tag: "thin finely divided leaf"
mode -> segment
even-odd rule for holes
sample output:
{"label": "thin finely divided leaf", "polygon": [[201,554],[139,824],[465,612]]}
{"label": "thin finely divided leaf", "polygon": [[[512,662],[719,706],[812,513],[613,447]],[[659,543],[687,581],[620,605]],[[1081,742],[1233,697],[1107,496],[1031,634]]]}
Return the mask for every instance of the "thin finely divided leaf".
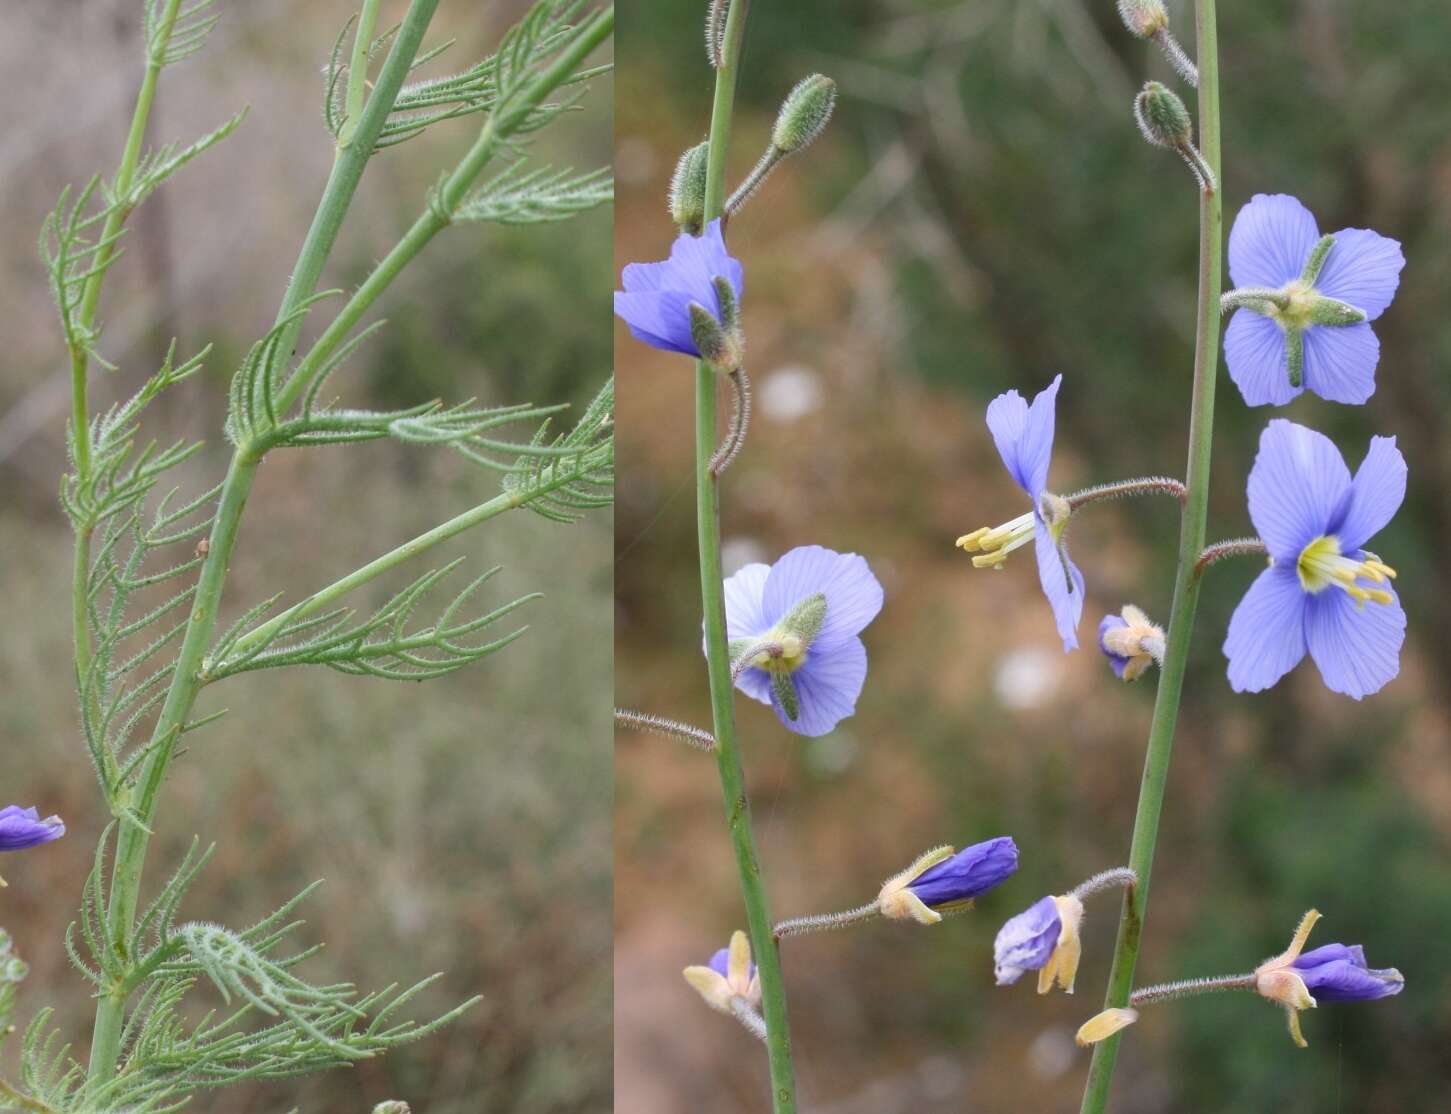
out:
{"label": "thin finely divided leaf", "polygon": [[471,581],[446,604],[431,623],[410,629],[410,622],[425,596],[461,564],[462,559],[420,576],[361,622],[350,608],[302,617],[283,625],[273,637],[242,654],[235,650],[242,631],[238,628],[218,646],[203,668],[208,681],[256,669],[309,664],[324,665],[344,673],[413,681],[442,676],[493,653],[525,634],[526,626],[494,639],[479,640],[480,632],[540,596],[531,593],[479,614],[469,613],[476,594],[501,569],[493,568]]}
{"label": "thin finely divided leaf", "polygon": [[[218,488],[181,503],[174,488],[148,512],[145,505],[163,469],[191,456],[191,447],[183,446],[166,455],[143,450],[132,466],[69,501],[77,513],[84,511],[95,534],[86,587],[86,620],[93,652],[79,679],[83,733],[103,789],[110,800],[120,799],[120,787],[132,779],[146,753],[173,740],[151,738],[136,744],[163,699],[175,670],[171,650],[183,635],[202,560],[196,545],[210,528]],[[97,454],[96,461],[108,460],[109,449]]]}
{"label": "thin finely divided leaf", "polygon": [[[552,521],[564,523],[576,520],[586,510],[608,506],[613,502],[614,457],[613,416],[613,377],[605,384],[570,432],[550,440],[547,423],[541,427],[528,451],[520,456],[506,472],[503,487],[520,505]],[[454,448],[480,463],[488,463],[465,444]]]}
{"label": "thin finely divided leaf", "polygon": [[[118,202],[106,200],[100,190],[100,177],[93,177],[80,191],[73,193],[69,186],[62,191],[55,207],[42,222],[39,240],[39,254],[47,269],[49,285],[58,310],[66,344],[71,353],[82,353],[109,367],[95,350],[100,329],[82,320],[81,307],[88,282],[104,274],[124,253],[117,245],[125,231],[120,229],[107,233],[104,226],[109,218],[119,212]],[[99,196],[103,203],[93,210],[91,202]]]}
{"label": "thin finely divided leaf", "polygon": [[[51,1022],[52,1012],[43,1010],[24,1035],[20,1081],[27,1096],[54,1114],[93,1114],[124,1111],[157,1114],[180,1109],[196,1092],[252,1079],[283,1079],[350,1064],[434,1033],[479,1001],[473,998],[430,1020],[414,1021],[402,1012],[436,981],[436,975],[404,988],[394,984],[367,995],[346,983],[315,984],[295,973],[319,949],[310,946],[283,955],[280,950],[301,924],[294,912],[317,882],[248,929],[238,931],[207,922],[171,923],[182,896],[210,854],[193,844],[173,877],[141,919],[134,940],[149,934],[156,944],[139,957],[121,984],[137,997],[124,1022],[121,1046],[125,1051],[113,1080],[86,1088],[85,1073]],[[104,917],[102,882],[88,885],[87,919]],[[204,1011],[192,1000],[209,985],[221,998],[222,1008]]]}
{"label": "thin finely divided leaf", "polygon": [[[377,148],[391,147],[421,134],[427,127],[445,120],[486,112],[496,114],[506,108],[511,98],[521,91],[535,73],[572,43],[583,27],[572,22],[586,6],[583,0],[540,0],[502,39],[496,52],[460,73],[408,83],[401,90],[378,138]],[[564,105],[545,105],[510,127],[511,134],[537,130],[576,103],[573,97]],[[328,74],[328,100],[335,103],[325,111],[330,129],[336,137],[342,125],[336,105],[338,80],[335,62]],[[609,68],[603,66],[578,70],[565,79],[563,86],[582,85]],[[414,64],[415,69],[440,54],[450,43],[421,54]]]}
{"label": "thin finely divided leaf", "polygon": [[107,202],[128,212],[136,208],[160,185],[189,162],[233,133],[245,119],[249,110],[244,108],[216,129],[188,145],[170,144],[143,156],[137,165],[129,186],[124,192],[118,191],[115,181],[109,181],[103,185],[103,195]]}
{"label": "thin finely divided leaf", "polygon": [[215,0],[195,0],[191,3],[174,4],[169,0],[147,0],[143,10],[143,33],[146,44],[148,63],[160,67],[172,65],[200,51],[220,17],[211,11]]}
{"label": "thin finely divided leaf", "polygon": [[607,168],[577,175],[569,170],[554,171],[547,168],[525,171],[522,162],[514,165],[467,196],[453,212],[454,220],[488,221],[506,224],[532,224],[560,221],[613,200],[613,180]]}

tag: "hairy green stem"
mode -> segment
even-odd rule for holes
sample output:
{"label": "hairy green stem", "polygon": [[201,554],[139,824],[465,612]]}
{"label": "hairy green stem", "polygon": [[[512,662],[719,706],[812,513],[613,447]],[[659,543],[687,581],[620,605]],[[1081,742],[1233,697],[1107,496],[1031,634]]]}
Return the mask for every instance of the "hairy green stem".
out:
{"label": "hairy green stem", "polygon": [[[696,368],[696,474],[699,559],[707,658],[717,762],[731,840],[735,854],[753,955],[760,979],[774,1111],[778,1114],[795,1112],[796,1102],[785,994],[778,949],[753,830],[736,727],[721,566],[718,477],[711,468],[717,445],[717,373],[702,359]],[[725,199],[725,172],[735,94],[748,7],[747,0],[733,0],[722,35],[709,139],[704,214],[706,222],[722,215]]]}
{"label": "hairy green stem", "polygon": [[[200,578],[170,686],[150,740],[148,754],[132,799],[124,802],[147,828],[128,821],[119,827],[105,932],[109,946],[119,951],[122,962],[129,966],[134,960],[133,927],[157,797],[179,737],[201,685],[200,669],[214,630],[226,573],[260,457],[244,444],[235,451],[221,493]],[[282,320],[310,295],[335,239],[364,167],[416,53],[439,0],[413,0],[360,121],[355,143],[338,155],[277,316]],[[98,1088],[115,1076],[127,996],[123,986],[104,988],[99,996],[88,1071],[89,1087]],[[294,330],[282,350],[289,350],[297,335]]]}
{"label": "hairy green stem", "polygon": [[[138,92],[123,154],[114,179],[114,193],[123,197],[131,187],[148,124],[163,60],[181,5],[180,0],[167,0],[156,29],[156,36],[148,45],[147,62],[141,86]],[[88,334],[94,323],[106,267],[115,254],[114,240],[131,211],[127,206],[117,206],[106,218],[98,242],[106,245],[97,253],[94,269],[83,290],[79,313],[83,334]],[[73,420],[75,424],[77,471],[82,478],[88,474],[90,459],[90,438],[87,403],[88,352],[83,348],[72,349]]]}
{"label": "hairy green stem", "polygon": [[[324,191],[281,302],[276,319],[279,323],[297,310],[314,292],[324,265],[332,249],[353,196],[383,126],[396,100],[440,0],[412,0],[365,106],[345,146],[340,141]],[[303,325],[301,317],[284,328],[277,349],[285,355],[292,352]]]}
{"label": "hairy green stem", "polygon": [[368,276],[300,362],[279,396],[279,409],[287,410],[298,398],[377,299],[417,255],[450,222],[452,213],[508,138],[540,103],[573,75],[582,61],[607,38],[614,28],[614,9],[612,5],[594,15],[591,24],[517,97],[491,115],[477,140],[438,189],[437,195],[404,236]]}
{"label": "hairy green stem", "polygon": [[339,147],[347,147],[356,131],[364,106],[367,87],[367,70],[372,37],[375,27],[380,0],[364,0],[358,18],[354,42],[350,58],[344,105],[345,118],[337,143]]}
{"label": "hairy green stem", "polygon": [[[1213,411],[1218,365],[1222,263],[1222,205],[1219,191],[1201,191],[1198,302],[1185,503],[1167,642],[1154,708],[1128,863],[1139,883],[1126,889],[1104,1008],[1123,1008],[1129,1004],[1147,907],[1154,854],[1200,583],[1195,568],[1204,545],[1212,445]],[[1203,155],[1216,180],[1221,180],[1219,77],[1215,0],[1196,0],[1199,132]],[[1121,1034],[1115,1034],[1095,1046],[1081,1108],[1082,1114],[1101,1114],[1106,1108]]]}

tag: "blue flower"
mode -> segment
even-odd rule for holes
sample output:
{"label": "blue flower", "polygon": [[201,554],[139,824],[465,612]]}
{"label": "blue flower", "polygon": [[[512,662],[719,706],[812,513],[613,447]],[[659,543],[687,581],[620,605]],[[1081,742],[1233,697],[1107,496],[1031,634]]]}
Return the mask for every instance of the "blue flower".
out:
{"label": "blue flower", "polygon": [[863,558],[814,545],[791,549],[772,566],[755,562],[742,568],[725,582],[724,593],[732,657],[739,671],[735,686],[752,698],[771,705],[786,728],[805,736],[822,736],[853,713],[867,673],[867,654],[859,634],[879,612],[883,599],[882,588]]}
{"label": "blue flower", "polygon": [[998,986],[1014,984],[1027,970],[1039,970],[1038,993],[1048,993],[1055,980],[1068,993],[1072,994],[1081,953],[1080,928],[1084,912],[1083,902],[1074,894],[1044,897],[1023,912],[1009,919],[998,932],[994,946],[995,975]]}
{"label": "blue flower", "polygon": [[1390,584],[1395,571],[1362,547],[1393,518],[1404,497],[1407,469],[1393,438],[1376,437],[1353,480],[1335,444],[1321,434],[1279,418],[1266,427],[1247,486],[1250,516],[1270,556],[1270,567],[1260,574],[1235,610],[1223,645],[1232,689],[1257,693],[1273,685],[1309,652],[1329,689],[1357,699],[1376,692],[1397,675],[1407,619]]}
{"label": "blue flower", "polygon": [[1367,966],[1362,947],[1331,944],[1304,953],[1303,948],[1321,914],[1312,909],[1303,916],[1286,951],[1261,964],[1254,972],[1255,988],[1260,995],[1285,1007],[1290,1034],[1297,1046],[1306,1047],[1297,1016],[1301,1010],[1315,1007],[1321,1002],[1339,1002],[1372,1000],[1399,994],[1404,985],[1404,978],[1396,968],[1372,969]]}
{"label": "blue flower", "polygon": [[[614,293],[614,312],[625,321],[635,338],[655,348],[719,362],[739,361],[738,309],[743,289],[743,270],[740,262],[727,254],[719,219],[712,221],[699,238],[684,233],[675,240],[668,260],[655,263],[626,265],[621,276],[624,291]],[[700,341],[703,324],[708,332],[713,323],[715,341],[726,346],[726,351],[702,352]]]}
{"label": "blue flower", "polygon": [[880,914],[891,919],[913,919],[927,925],[942,920],[941,911],[964,906],[977,896],[995,887],[1016,872],[1018,865],[1018,850],[1012,838],[1003,836],[975,844],[955,853],[950,846],[939,847],[921,856],[905,870],[887,881],[879,893],[877,904]]}
{"label": "blue flower", "polygon": [[[1313,215],[1291,195],[1256,195],[1237,215],[1228,242],[1229,271],[1235,286],[1245,289],[1227,294],[1227,304],[1238,304],[1224,337],[1225,365],[1248,405],[1284,405],[1307,388],[1329,401],[1363,404],[1373,394],[1380,345],[1370,325],[1392,303],[1405,260],[1398,242],[1366,229],[1344,229],[1322,238]],[[1258,291],[1275,299],[1253,297]]]}
{"label": "blue flower", "polygon": [[59,817],[54,815],[44,819],[39,818],[37,809],[10,805],[0,810],[0,851],[13,851],[25,849],[56,840],[62,837],[66,830],[64,824]]}
{"label": "blue flower", "polygon": [[996,528],[981,528],[959,538],[956,544],[968,552],[983,551],[972,559],[976,567],[1000,567],[1009,553],[1033,540],[1042,589],[1051,606],[1065,652],[1078,646],[1076,632],[1084,606],[1084,577],[1069,557],[1063,535],[1071,513],[1068,501],[1045,490],[1054,437],[1056,395],[1062,379],[1060,375],[1028,405],[1016,389],[996,397],[988,407],[986,419],[1000,455],[1011,476],[1032,500],[1032,510]]}

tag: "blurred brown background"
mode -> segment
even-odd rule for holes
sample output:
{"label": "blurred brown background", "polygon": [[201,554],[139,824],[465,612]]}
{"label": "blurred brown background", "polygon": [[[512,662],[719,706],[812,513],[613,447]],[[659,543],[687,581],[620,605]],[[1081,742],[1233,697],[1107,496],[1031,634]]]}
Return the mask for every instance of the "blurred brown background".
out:
{"label": "blurred brown background", "polygon": [[[1059,491],[1133,474],[1182,474],[1191,357],[1196,239],[1194,187],[1181,164],[1137,137],[1129,103],[1143,79],[1173,80],[1159,56],[1123,33],[1111,0],[796,0],[752,3],[731,170],[737,182],[764,146],[777,103],[797,78],[816,69],[837,79],[843,96],[825,140],[783,168],[730,227],[730,247],[746,264],[745,322],[758,411],[748,448],[725,479],[726,571],[809,542],[864,554],[886,587],[886,608],[865,634],[872,668],[856,716],[822,740],[790,736],[763,705],[737,701],[758,836],[777,917],[855,907],[924,848],[1011,832],[1022,847],[1022,870],[969,915],[932,929],[881,924],[788,942],[784,950],[802,1109],[824,1114],[1076,1111],[1088,1058],[1071,1037],[1100,1004],[1118,908],[1113,896],[1091,902],[1077,997],[993,987],[991,941],[1004,918],[1126,857],[1153,688],[1119,684],[1091,643],[1099,617],[1130,600],[1166,618],[1178,521],[1170,503],[1107,506],[1082,515],[1071,540],[1090,592],[1078,654],[1063,655],[1030,556],[995,574],[974,571],[953,538],[1023,509],[982,422],[987,401],[1012,386],[1030,395],[1064,371],[1051,484]],[[1230,613],[1257,570],[1244,563],[1215,569],[1203,595],[1160,843],[1140,980],[1242,971],[1283,948],[1299,915],[1314,904],[1326,915],[1315,940],[1363,942],[1372,964],[1400,966],[1408,986],[1394,1001],[1325,1007],[1303,1018],[1310,1049],[1292,1047],[1280,1012],[1245,995],[1202,999],[1148,1011],[1123,1045],[1115,1111],[1445,1111],[1451,975],[1443,928],[1451,914],[1451,724],[1447,723],[1448,599],[1438,579],[1451,523],[1447,442],[1451,212],[1451,19],[1431,0],[1387,6],[1328,0],[1221,2],[1226,220],[1256,191],[1296,192],[1330,229],[1363,224],[1403,240],[1409,261],[1397,301],[1376,327],[1383,346],[1377,395],[1355,410],[1305,396],[1286,412],[1332,435],[1354,465],[1372,433],[1397,434],[1411,466],[1411,493],[1379,547],[1396,568],[1412,625],[1398,680],[1361,705],[1326,692],[1308,661],[1266,696],[1233,696],[1219,648]],[[712,761],[664,739],[619,735],[616,762],[616,1103],[631,1114],[756,1112],[768,1108],[764,1055],[747,1033],[697,1000],[679,970],[707,958],[743,920]],[[695,570],[688,361],[639,346],[618,323],[622,444],[617,541],[617,687],[620,703],[708,725]],[[704,135],[711,87],[695,5],[631,0],[621,15],[616,263],[664,258],[673,234],[662,200],[677,153]],[[1269,410],[1249,411],[1221,378],[1210,537],[1245,534],[1244,480]],[[1168,5],[1192,52],[1192,5]]]}
{"label": "blurred brown background", "polygon": [[[540,588],[548,597],[526,608],[529,635],[497,656],[427,686],[402,686],[314,669],[239,676],[204,696],[205,711],[231,707],[223,722],[198,734],[168,784],[147,877],[159,884],[194,832],[220,845],[183,908],[183,916],[247,926],[318,877],[329,881],[305,907],[301,940],[329,945],[309,969],[318,980],[349,979],[366,988],[446,972],[417,1006],[421,1017],[481,992],[484,1002],[439,1036],[342,1072],[200,1096],[194,1108],[224,1114],[294,1109],[350,1114],[396,1096],[431,1114],[495,1109],[547,1114],[606,1109],[610,1100],[608,778],[610,514],[597,512],[572,528],[514,515],[463,538],[430,561],[467,556],[466,570],[505,565],[483,598],[497,603]],[[20,1019],[51,1003],[81,1051],[88,1047],[92,1003],[60,946],[104,820],[74,712],[68,611],[69,530],[56,502],[68,395],[59,331],[34,246],[40,223],[63,187],[115,169],[139,80],[141,0],[8,3],[0,66],[7,121],[0,133],[0,330],[6,353],[0,384],[0,549],[3,799],[62,813],[70,829],[63,842],[5,860],[0,919],[33,969],[21,992]],[[328,170],[331,144],[321,118],[322,69],[351,3],[219,4],[222,19],[206,52],[163,74],[149,142],[190,141],[247,103],[252,113],[236,136],[185,169],[138,213],[102,301],[103,351],[122,370],[94,379],[97,406],[127,395],[156,367],[172,334],[185,354],[214,341],[207,372],[152,407],[145,433],[208,440],[183,483],[192,492],[218,482],[229,451],[220,433],[228,377],[248,345],[268,327]],[[350,403],[394,407],[432,398],[584,403],[609,373],[610,211],[543,228],[458,227],[439,237],[378,308],[391,322],[334,381]],[[497,491],[497,480],[446,454],[387,444],[271,456],[251,500],[226,598],[231,615],[280,589],[295,598]],[[475,135],[476,117],[380,154],[371,164],[322,284],[357,284],[420,211],[426,191]],[[428,73],[451,73],[478,60],[526,5],[444,0],[428,41],[460,40]],[[609,162],[612,86],[602,78],[580,113],[538,140],[537,159],[583,169]],[[424,568],[414,566],[349,601],[373,606]],[[401,18],[406,4],[388,2],[379,25]]]}

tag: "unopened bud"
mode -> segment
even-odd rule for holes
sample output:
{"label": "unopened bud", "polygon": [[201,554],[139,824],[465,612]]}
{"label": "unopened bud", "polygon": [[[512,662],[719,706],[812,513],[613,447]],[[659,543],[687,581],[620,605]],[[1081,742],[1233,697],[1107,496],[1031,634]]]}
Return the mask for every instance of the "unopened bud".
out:
{"label": "unopened bud", "polygon": [[832,79],[820,74],[814,74],[803,79],[792,89],[783,102],[773,130],[772,141],[775,148],[785,154],[797,152],[810,145],[821,135],[830,119],[836,102],[836,84]]}
{"label": "unopened bud", "polygon": [[373,1109],[372,1114],[410,1114],[411,1108],[406,1102],[395,1100],[390,1100],[377,1104]]}
{"label": "unopened bud", "polygon": [[671,219],[682,231],[691,235],[699,235],[703,229],[708,155],[708,142],[702,142],[684,151],[679,160],[671,180],[668,200]]}
{"label": "unopened bud", "polygon": [[1151,81],[1146,83],[1134,102],[1135,119],[1146,141],[1154,145],[1178,150],[1190,143],[1192,132],[1190,116],[1182,100],[1170,90],[1158,82]]}
{"label": "unopened bud", "polygon": [[1130,33],[1140,38],[1149,39],[1168,26],[1168,14],[1160,0],[1119,0],[1118,9],[1123,22]]}
{"label": "unopened bud", "polygon": [[718,372],[726,374],[741,366],[742,346],[739,331],[735,329],[727,329],[704,307],[696,303],[690,303],[689,309],[692,340],[700,356]]}

